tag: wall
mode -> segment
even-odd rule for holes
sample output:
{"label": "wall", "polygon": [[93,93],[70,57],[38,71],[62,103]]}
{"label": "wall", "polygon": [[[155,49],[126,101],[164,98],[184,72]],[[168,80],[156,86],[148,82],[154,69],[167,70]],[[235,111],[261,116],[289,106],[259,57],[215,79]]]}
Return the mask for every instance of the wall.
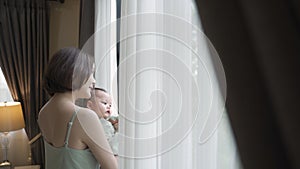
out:
{"label": "wall", "polygon": [[50,2],[50,20],[49,41],[49,51],[50,57],[58,50],[61,48],[71,46],[78,47],[79,39],[79,29],[80,7],[80,0],[65,0],[64,4],[57,2]]}

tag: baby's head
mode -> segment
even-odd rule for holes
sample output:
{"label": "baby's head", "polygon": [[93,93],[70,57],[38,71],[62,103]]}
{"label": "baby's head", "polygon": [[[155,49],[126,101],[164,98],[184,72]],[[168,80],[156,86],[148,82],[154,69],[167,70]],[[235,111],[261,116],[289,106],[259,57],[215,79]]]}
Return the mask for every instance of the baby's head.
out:
{"label": "baby's head", "polygon": [[[110,95],[104,89],[100,88],[95,88],[93,95],[92,93],[92,97],[87,103],[87,107],[95,111],[98,115],[98,116],[102,117],[106,119],[110,117],[112,112],[111,113],[111,109],[112,101]],[[97,113],[101,113],[100,115]]]}

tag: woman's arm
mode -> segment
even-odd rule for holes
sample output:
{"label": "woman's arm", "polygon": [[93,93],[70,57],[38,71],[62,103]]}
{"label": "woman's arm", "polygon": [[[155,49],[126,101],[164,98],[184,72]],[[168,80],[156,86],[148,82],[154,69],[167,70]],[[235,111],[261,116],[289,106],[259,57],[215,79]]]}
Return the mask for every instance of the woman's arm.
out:
{"label": "woman's arm", "polygon": [[100,164],[101,165],[101,169],[117,169],[117,161],[110,147],[106,137],[102,126],[96,113],[91,110],[87,109],[82,109],[78,112],[77,117],[78,121],[80,124],[82,131],[82,142],[86,144],[92,152],[95,157]]}

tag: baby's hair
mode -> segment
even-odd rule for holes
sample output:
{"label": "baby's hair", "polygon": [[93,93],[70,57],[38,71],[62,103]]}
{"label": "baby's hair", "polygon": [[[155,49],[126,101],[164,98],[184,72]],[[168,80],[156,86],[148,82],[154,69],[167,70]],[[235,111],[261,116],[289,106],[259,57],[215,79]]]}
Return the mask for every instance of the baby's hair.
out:
{"label": "baby's hair", "polygon": [[108,92],[104,89],[103,88],[95,87],[94,90],[99,90],[104,92],[106,93]]}
{"label": "baby's hair", "polygon": [[105,89],[97,87],[94,87],[94,90],[91,91],[91,96],[89,100],[92,100],[92,102],[95,98],[95,92],[96,90],[105,92],[106,94],[107,92]]}
{"label": "baby's hair", "polygon": [[90,101],[94,101],[95,97],[95,90],[102,91],[106,93],[108,92],[105,90],[105,89],[97,87],[94,87],[92,91],[91,92],[91,97],[87,99],[77,99],[76,101],[76,105],[83,107],[87,107],[87,102]]}

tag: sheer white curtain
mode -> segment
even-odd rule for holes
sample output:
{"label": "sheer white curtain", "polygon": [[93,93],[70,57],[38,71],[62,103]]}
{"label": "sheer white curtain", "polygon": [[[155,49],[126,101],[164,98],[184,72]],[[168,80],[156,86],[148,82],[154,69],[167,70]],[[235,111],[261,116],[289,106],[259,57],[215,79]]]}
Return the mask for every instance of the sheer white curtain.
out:
{"label": "sheer white curtain", "polygon": [[[95,60],[96,66],[95,75],[96,83],[96,87],[100,87],[106,89],[109,93],[113,93],[117,94],[117,83],[116,79],[114,80],[117,76],[116,71],[117,73],[117,68],[116,43],[117,39],[116,38],[116,1],[104,0],[95,0],[95,33],[84,46],[83,50],[90,52],[90,50],[94,50]],[[112,115],[115,116],[117,115],[116,105],[117,107],[117,99],[113,104],[114,111]],[[114,97],[117,98],[117,95]]]}
{"label": "sheer white curtain", "polygon": [[[203,169],[236,169],[241,168],[235,144],[224,107],[226,95],[226,88],[225,75],[220,61],[217,54],[212,45],[202,32],[197,9],[193,1],[189,0],[155,0],[151,1],[141,0],[123,0],[121,8],[120,31],[120,61],[118,69],[119,79],[117,80],[115,65],[116,23],[112,17],[114,2],[105,0],[96,2],[96,14],[95,55],[97,66],[96,75],[97,85],[108,89],[114,96],[115,103],[119,102],[119,155],[119,168],[158,169],[178,168]],[[118,94],[115,88],[118,81]]]}
{"label": "sheer white curtain", "polygon": [[120,64],[118,68],[120,75],[119,90],[120,136],[120,168],[158,169],[177,168],[209,169],[226,168],[230,169],[241,168],[236,148],[224,107],[226,92],[225,76],[216,52],[213,47],[202,33],[198,15],[194,3],[190,0],[155,0],[151,1],[137,0],[123,0],[121,10],[121,53]]}
{"label": "sheer white curtain", "polygon": [[116,46],[114,45],[116,42],[116,1],[104,0],[96,0],[95,3],[95,32],[94,36],[95,44],[96,71],[95,73],[96,85],[105,89],[111,92],[117,86],[113,86],[112,82],[113,80],[113,75],[116,71],[117,67],[116,58]]}

